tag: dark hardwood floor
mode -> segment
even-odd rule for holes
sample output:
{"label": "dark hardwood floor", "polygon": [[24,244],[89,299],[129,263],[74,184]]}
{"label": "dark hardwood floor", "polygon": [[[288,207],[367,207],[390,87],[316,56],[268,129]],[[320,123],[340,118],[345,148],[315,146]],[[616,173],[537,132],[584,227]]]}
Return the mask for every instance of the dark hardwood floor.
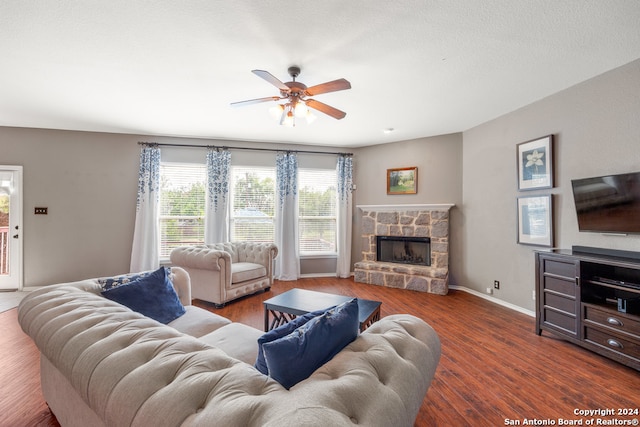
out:
{"label": "dark hardwood floor", "polygon": [[[640,373],[545,333],[541,336],[535,335],[533,318],[461,291],[452,291],[446,297],[356,283],[351,279],[322,278],[276,283],[270,291],[238,300],[219,310],[202,301],[193,301],[197,305],[239,322],[263,329],[262,301],[295,287],[383,301],[380,314],[410,313],[422,318],[435,328],[442,342],[442,356],[433,382],[426,396],[416,421],[416,426],[487,426],[518,425],[535,425],[532,420],[553,420],[557,426],[560,419],[585,421],[592,418],[630,420],[640,416],[592,417],[574,415],[575,410],[619,409],[640,408]],[[38,353],[30,339],[20,331],[15,308],[0,315],[0,426],[57,426],[55,419],[48,411],[39,389]]]}

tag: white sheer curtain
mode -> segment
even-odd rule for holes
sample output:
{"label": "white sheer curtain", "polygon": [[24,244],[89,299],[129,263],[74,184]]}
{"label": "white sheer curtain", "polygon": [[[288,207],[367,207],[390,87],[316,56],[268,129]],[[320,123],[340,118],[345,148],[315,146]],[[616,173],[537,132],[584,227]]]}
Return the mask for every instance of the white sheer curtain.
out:
{"label": "white sheer curtain", "polygon": [[231,154],[228,149],[209,148],[207,152],[207,184],[205,216],[205,244],[219,243],[228,241],[228,208]]}
{"label": "white sheer curtain", "polygon": [[288,152],[286,153],[278,153],[276,157],[276,210],[275,243],[278,247],[279,253],[276,259],[275,277],[280,280],[297,280],[300,275],[300,266],[298,248],[298,202],[297,179],[298,169],[297,154]]}
{"label": "white sheer curtain", "polygon": [[351,155],[339,155],[337,162],[337,196],[338,200],[337,207],[337,254],[336,273],[338,277],[345,278],[350,276],[351,270],[351,247],[352,225],[352,198],[353,176],[353,163]]}
{"label": "white sheer curtain", "polygon": [[159,223],[158,218],[160,179],[160,149],[156,146],[146,146],[141,149],[138,187],[137,206],[130,267],[130,272],[137,272],[155,269],[159,267]]}

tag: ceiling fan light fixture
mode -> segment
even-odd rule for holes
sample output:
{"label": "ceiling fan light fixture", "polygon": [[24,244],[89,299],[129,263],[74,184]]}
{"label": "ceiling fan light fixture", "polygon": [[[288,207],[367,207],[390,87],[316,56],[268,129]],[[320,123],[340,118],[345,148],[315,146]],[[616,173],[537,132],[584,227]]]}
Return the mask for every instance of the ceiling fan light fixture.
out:
{"label": "ceiling fan light fixture", "polygon": [[295,118],[294,109],[292,105],[290,104],[286,104],[282,113],[280,121],[280,125],[282,125],[288,127],[295,127]]}
{"label": "ceiling fan light fixture", "polygon": [[269,113],[276,119],[280,119],[284,110],[284,105],[280,104],[276,104],[276,105],[269,108]]}
{"label": "ceiling fan light fixture", "polygon": [[306,117],[309,110],[308,109],[306,105],[303,101],[298,101],[295,105],[295,115],[296,117],[301,118]]}
{"label": "ceiling fan light fixture", "polygon": [[306,114],[305,117],[307,124],[310,124],[314,122],[317,118],[317,116],[312,113],[310,109],[308,109]]}

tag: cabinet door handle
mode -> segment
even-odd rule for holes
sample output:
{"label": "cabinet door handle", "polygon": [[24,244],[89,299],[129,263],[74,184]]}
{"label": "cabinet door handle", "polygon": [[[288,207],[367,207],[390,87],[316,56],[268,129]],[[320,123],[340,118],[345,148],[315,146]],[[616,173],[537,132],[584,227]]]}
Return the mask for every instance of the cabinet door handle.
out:
{"label": "cabinet door handle", "polygon": [[608,323],[612,325],[619,326],[623,326],[623,322],[616,318],[612,317],[608,317],[607,320]]}
{"label": "cabinet door handle", "polygon": [[607,342],[608,345],[619,349],[623,349],[623,345],[619,342],[613,339],[608,339]]}

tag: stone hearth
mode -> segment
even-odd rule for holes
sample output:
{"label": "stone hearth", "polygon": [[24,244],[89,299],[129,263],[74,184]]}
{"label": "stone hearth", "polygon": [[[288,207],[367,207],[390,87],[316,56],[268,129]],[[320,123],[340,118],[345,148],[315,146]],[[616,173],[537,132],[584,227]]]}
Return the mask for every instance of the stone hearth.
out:
{"label": "stone hearth", "polygon": [[[454,205],[435,205],[358,206],[363,212],[361,227],[362,235],[363,260],[355,264],[355,281],[357,282],[445,295],[448,293],[449,225],[449,210]],[[431,237],[431,266],[422,266],[376,261],[376,238],[378,236]]]}

